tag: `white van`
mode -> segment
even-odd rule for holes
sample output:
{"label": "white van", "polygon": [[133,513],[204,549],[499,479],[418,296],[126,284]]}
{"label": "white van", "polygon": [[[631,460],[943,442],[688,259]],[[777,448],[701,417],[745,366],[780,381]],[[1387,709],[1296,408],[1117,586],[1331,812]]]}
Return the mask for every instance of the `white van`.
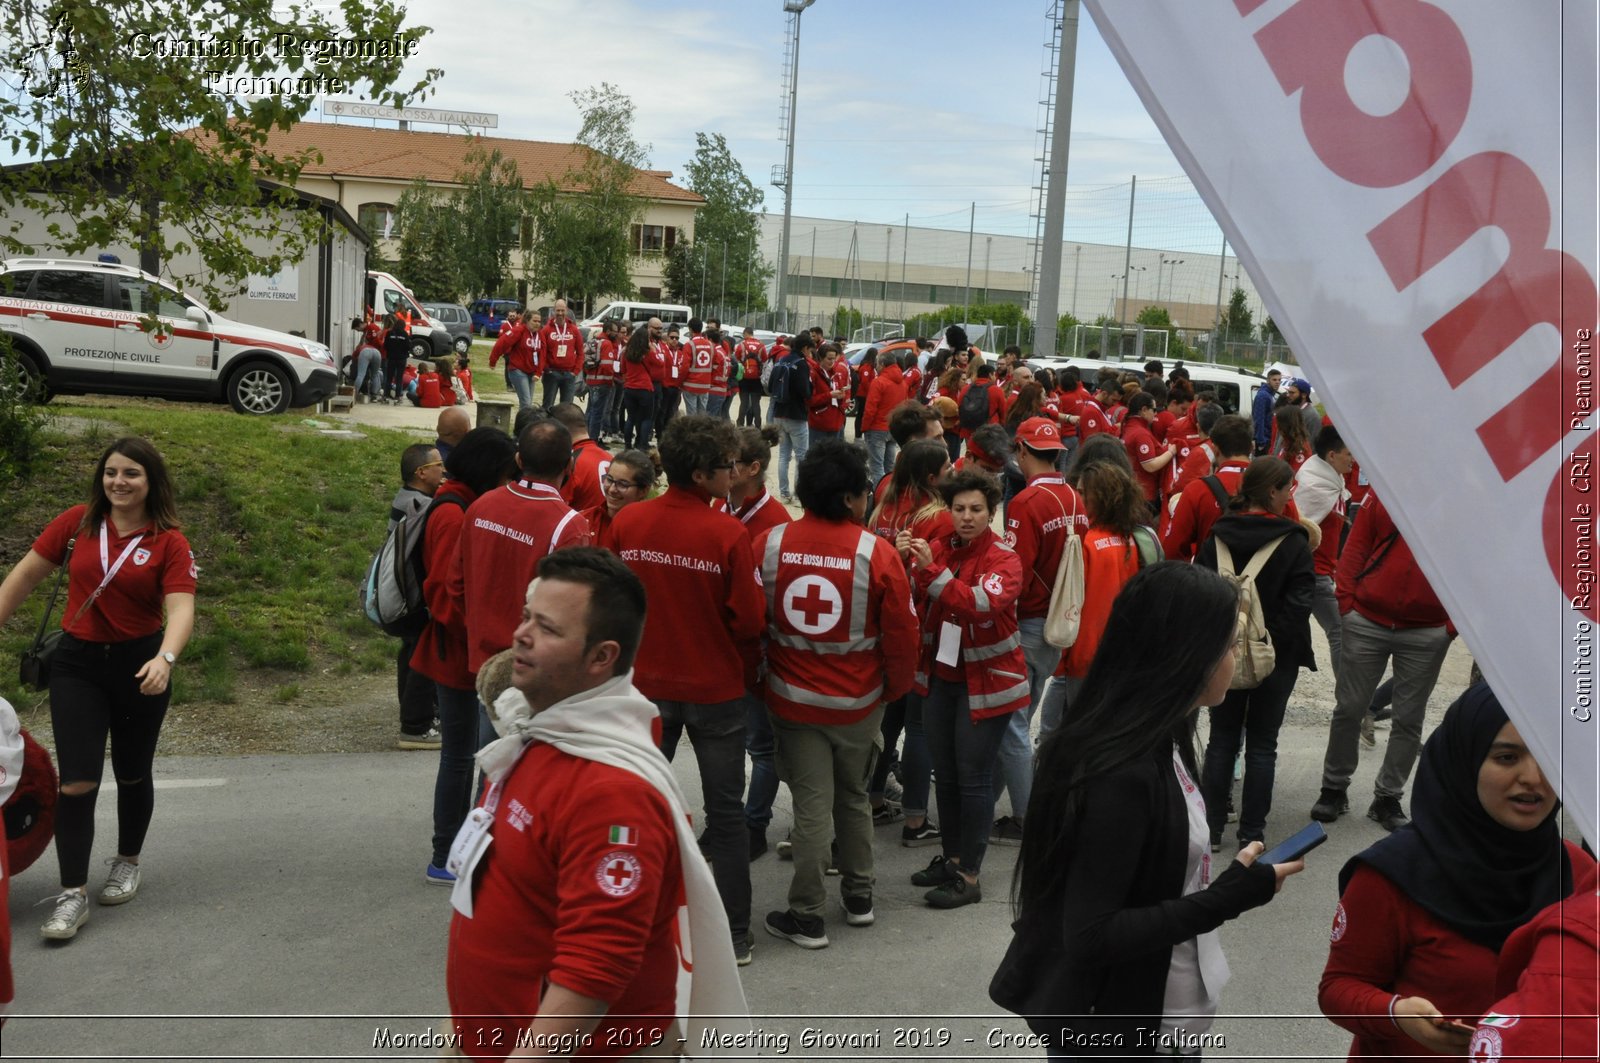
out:
{"label": "white van", "polygon": [[[1267,383],[1263,375],[1234,366],[1184,360],[1184,366],[1196,391],[1208,389],[1213,390],[1225,412],[1249,415],[1255,391]],[[1027,358],[1026,363],[1033,368],[1048,368],[1055,372],[1070,365],[1077,367],[1085,384],[1092,386],[1097,373],[1104,368],[1133,373],[1143,379],[1143,363],[1115,362],[1077,357]]]}
{"label": "white van", "polygon": [[586,340],[596,334],[605,320],[621,321],[629,331],[653,317],[659,318],[666,325],[676,324],[685,325],[695,315],[688,305],[674,304],[615,301],[610,303],[593,316],[579,322]]}
{"label": "white van", "polygon": [[409,316],[412,341],[411,359],[430,360],[453,357],[453,338],[445,324],[427,313],[411,291],[393,276],[382,271],[368,270],[366,284],[366,304],[379,318],[388,313],[401,313]]}

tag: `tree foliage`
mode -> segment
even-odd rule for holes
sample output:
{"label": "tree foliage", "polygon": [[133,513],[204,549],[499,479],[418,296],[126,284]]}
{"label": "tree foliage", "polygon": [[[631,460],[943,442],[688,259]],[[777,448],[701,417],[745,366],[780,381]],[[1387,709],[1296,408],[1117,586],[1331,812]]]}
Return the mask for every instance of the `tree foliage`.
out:
{"label": "tree foliage", "polygon": [[665,286],[670,296],[681,302],[698,301],[702,286],[708,300],[714,296],[726,306],[762,310],[767,306],[766,285],[775,271],[759,253],[760,212],[765,193],[751,181],[739,161],[733,157],[722,134],[696,133],[696,154],[685,166],[686,186],[706,200],[696,211],[694,242],[678,242],[669,254],[665,269]]}
{"label": "tree foliage", "polygon": [[398,271],[419,299],[425,301],[454,301],[461,288],[460,248],[465,236],[458,211],[452,197],[430,185],[426,180],[418,178],[401,196],[396,206],[397,221],[399,229]]}
{"label": "tree foliage", "polygon": [[[428,27],[406,25],[406,8],[389,0],[343,0],[332,12],[302,0],[166,0],[162,3],[98,3],[93,0],[36,0],[0,5],[0,139],[13,156],[47,163],[46,168],[16,167],[0,173],[0,248],[12,255],[47,251],[74,256],[114,246],[133,247],[155,256],[170,279],[219,302],[252,273],[273,273],[303,256],[321,236],[317,212],[294,209],[293,186],[310,154],[277,154],[267,147],[268,132],[287,129],[306,115],[319,94],[359,95],[396,107],[428,94],[443,71],[431,68],[409,86],[399,84],[407,58],[415,56]],[[49,218],[46,239],[23,229],[23,220],[34,212]],[[389,42],[382,50],[357,51],[331,47],[357,39]],[[171,259],[192,254],[198,268],[177,273]],[[263,180],[282,186],[269,193],[260,186]]]}
{"label": "tree foliage", "polygon": [[633,136],[634,106],[631,99],[608,82],[598,87],[568,94],[583,116],[577,143],[584,149],[581,163],[560,180],[546,179],[531,192],[529,213],[533,230],[532,245],[524,256],[523,271],[532,289],[552,292],[589,306],[596,297],[634,295],[631,273],[631,228],[642,216],[644,203],[632,190],[637,170],[647,167],[649,147],[638,143]]}
{"label": "tree foliage", "polygon": [[498,149],[489,150],[476,143],[464,157],[464,165],[458,176],[461,186],[452,196],[452,204],[459,220],[460,238],[456,248],[460,289],[469,296],[498,296],[510,275],[511,252],[517,243],[521,221],[527,209],[527,198],[516,162],[504,157]]}
{"label": "tree foliage", "polygon": [[1284,336],[1269,313],[1260,325],[1260,337],[1263,342],[1270,341],[1278,343],[1284,342]]}
{"label": "tree foliage", "polygon": [[992,323],[997,329],[1015,330],[1019,328],[1025,331],[1031,328],[1031,321],[1021,306],[1013,303],[975,303],[968,306],[952,304],[930,313],[915,316],[906,322],[906,335],[932,336],[951,324],[961,323],[976,324]]}
{"label": "tree foliage", "polygon": [[1059,315],[1057,322],[1058,347],[1061,343],[1063,338],[1069,335],[1072,330],[1082,324],[1074,314],[1069,312]]}
{"label": "tree foliage", "polygon": [[1253,316],[1248,307],[1246,294],[1242,288],[1236,286],[1232,291],[1228,305],[1218,325],[1226,341],[1249,342],[1254,334]]}

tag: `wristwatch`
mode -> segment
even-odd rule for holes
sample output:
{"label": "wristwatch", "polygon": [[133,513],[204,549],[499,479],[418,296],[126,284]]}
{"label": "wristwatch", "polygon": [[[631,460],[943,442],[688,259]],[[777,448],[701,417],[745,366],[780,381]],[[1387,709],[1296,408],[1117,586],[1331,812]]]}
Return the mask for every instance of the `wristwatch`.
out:
{"label": "wristwatch", "polygon": [[174,665],[176,660],[176,655],[169,651],[163,651],[160,655],[163,660],[170,666]]}

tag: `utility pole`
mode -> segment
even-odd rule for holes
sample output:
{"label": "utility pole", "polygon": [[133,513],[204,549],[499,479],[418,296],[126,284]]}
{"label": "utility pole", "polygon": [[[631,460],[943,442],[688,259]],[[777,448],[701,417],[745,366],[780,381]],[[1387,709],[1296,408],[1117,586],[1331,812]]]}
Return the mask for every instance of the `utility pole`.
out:
{"label": "utility pole", "polygon": [[801,15],[815,0],[784,0],[783,8],[790,16],[789,21],[787,87],[788,96],[783,128],[786,144],[786,157],[781,174],[775,174],[773,183],[784,188],[784,210],[780,250],[778,302],[785,329],[788,325],[786,280],[788,275],[792,211],[795,134]]}
{"label": "utility pole", "polygon": [[1128,308],[1128,278],[1131,272],[1131,238],[1132,234],[1137,176],[1133,175],[1130,191],[1130,204],[1128,218],[1127,241],[1125,253],[1125,264],[1123,276],[1123,287],[1121,311],[1118,315],[1119,333],[1119,357],[1121,350],[1120,328],[1126,323],[1126,312]]}
{"label": "utility pole", "polygon": [[1215,361],[1217,334],[1222,325],[1222,297],[1227,251],[1227,238],[1224,234],[1219,261],[1219,275],[1217,288],[1216,317],[1210,335],[1208,345],[1208,360]]}
{"label": "utility pole", "polygon": [[909,233],[909,216],[907,212],[904,223],[902,247],[902,259],[900,311],[900,318],[903,324],[905,318],[905,301],[907,260]]}
{"label": "utility pole", "polygon": [[989,294],[990,269],[992,250],[992,236],[986,236],[986,248],[983,290],[984,294],[983,299],[983,304],[989,304]]}
{"label": "utility pole", "polygon": [[886,320],[889,316],[887,292],[892,236],[892,227],[886,228],[885,261],[884,271],[882,279],[882,315]]}
{"label": "utility pole", "polygon": [[970,316],[970,304],[973,246],[975,227],[975,202],[972,202],[969,220],[969,241],[966,274],[963,317],[963,327],[967,323],[966,319]]}
{"label": "utility pole", "polygon": [[[1079,0],[1062,0],[1059,11],[1060,39],[1053,117],[1050,128],[1049,156],[1042,241],[1038,254],[1038,297],[1036,304],[1034,353],[1047,356],[1054,354],[1058,345],[1057,328],[1060,280],[1075,68],[1075,57],[1079,15]],[[1075,259],[1073,304],[1075,312],[1077,289],[1077,264]]]}

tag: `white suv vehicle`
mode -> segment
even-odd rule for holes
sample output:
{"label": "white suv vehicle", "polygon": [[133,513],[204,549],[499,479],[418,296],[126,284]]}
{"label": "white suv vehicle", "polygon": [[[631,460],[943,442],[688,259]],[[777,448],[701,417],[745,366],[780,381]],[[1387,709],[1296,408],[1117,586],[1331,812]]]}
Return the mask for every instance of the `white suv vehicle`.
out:
{"label": "white suv vehicle", "polygon": [[337,389],[333,355],[323,343],[226,319],[150,275],[131,266],[93,261],[27,258],[0,262],[0,331],[7,336],[23,370],[42,394],[134,394],[228,403],[241,414],[270,414],[317,403]]}

